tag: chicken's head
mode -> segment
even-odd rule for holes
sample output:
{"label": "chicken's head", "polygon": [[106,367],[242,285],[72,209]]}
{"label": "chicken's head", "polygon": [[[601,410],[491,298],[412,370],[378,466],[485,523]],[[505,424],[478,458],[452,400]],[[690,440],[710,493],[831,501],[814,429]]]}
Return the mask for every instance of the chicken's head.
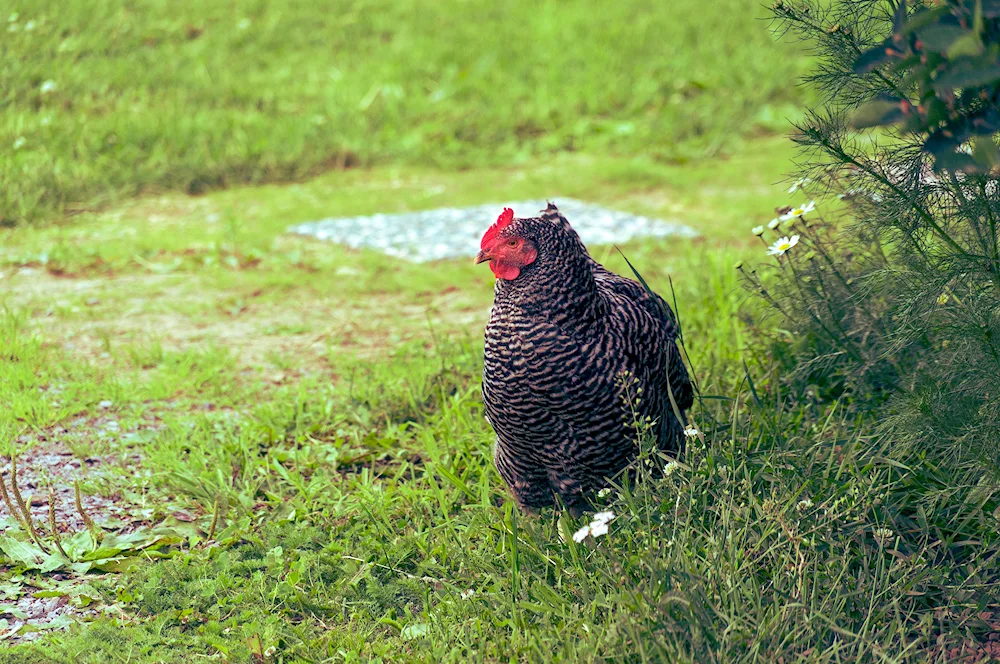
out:
{"label": "chicken's head", "polygon": [[497,220],[485,233],[481,241],[481,249],[476,258],[476,264],[489,261],[490,267],[497,278],[508,280],[516,279],[520,275],[521,269],[535,261],[538,255],[537,247],[530,240],[519,235],[515,223],[513,210],[505,207]]}

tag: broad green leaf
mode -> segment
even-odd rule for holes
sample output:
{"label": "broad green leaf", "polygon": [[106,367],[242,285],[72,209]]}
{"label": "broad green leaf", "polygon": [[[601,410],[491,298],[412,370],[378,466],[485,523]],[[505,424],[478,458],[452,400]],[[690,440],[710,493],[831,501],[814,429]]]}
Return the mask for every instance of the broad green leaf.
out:
{"label": "broad green leaf", "polygon": [[46,558],[47,554],[34,544],[20,541],[11,537],[2,537],[0,540],[0,548],[12,562],[32,568],[38,567]]}
{"label": "broad green leaf", "polygon": [[937,24],[928,27],[918,32],[918,37],[923,43],[925,49],[937,52],[944,52],[957,40],[971,33],[967,30],[955,25],[948,25]]}
{"label": "broad green leaf", "polygon": [[74,620],[65,614],[60,614],[44,624],[40,625],[43,629],[63,629],[72,625]]}
{"label": "broad green leaf", "polygon": [[36,568],[43,573],[49,573],[58,570],[62,570],[71,572],[77,575],[81,575],[87,573],[92,567],[92,562],[74,562],[68,559],[57,551],[46,556],[45,560]]}
{"label": "broad green leaf", "polygon": [[22,626],[21,633],[25,633],[45,631],[49,630],[62,629],[70,626],[73,621],[66,614],[61,614],[46,622],[30,622]]}
{"label": "broad green leaf", "polygon": [[40,566],[37,568],[43,573],[49,573],[63,568],[73,562],[57,551],[55,551],[47,556]]}
{"label": "broad green leaf", "polygon": [[170,516],[163,520],[156,532],[164,534],[168,533],[173,537],[182,540],[199,541],[203,536],[203,531],[197,523],[193,522],[185,522]]}
{"label": "broad green leaf", "polygon": [[124,557],[123,555],[112,559],[97,562],[93,564],[93,569],[104,572],[122,572],[139,563],[142,559],[135,556]]}
{"label": "broad green leaf", "polygon": [[899,33],[904,36],[909,34],[931,24],[945,15],[949,14],[951,10],[950,6],[946,5],[932,9],[926,9],[919,11],[910,17],[908,21],[903,26]]}
{"label": "broad green leaf", "polygon": [[900,59],[893,63],[889,70],[894,72],[899,71],[909,71],[921,64],[921,57],[918,55],[913,55]]}
{"label": "broad green leaf", "polygon": [[934,97],[924,104],[927,110],[926,117],[927,126],[935,126],[947,118],[948,110],[947,106],[941,99]]}
{"label": "broad green leaf", "polygon": [[410,640],[422,637],[427,636],[429,632],[429,626],[425,623],[412,623],[405,626],[401,631],[401,637],[405,639]]}
{"label": "broad green leaf", "polygon": [[967,134],[963,133],[957,135],[950,131],[947,133],[942,130],[933,132],[924,143],[924,150],[936,157],[938,157],[955,152],[962,143],[968,138]]}
{"label": "broad green leaf", "polygon": [[926,81],[932,69],[931,65],[925,65],[923,64],[912,67],[907,74],[904,79],[900,82],[899,87],[902,90],[907,90],[918,81]]}
{"label": "broad green leaf", "polygon": [[68,569],[75,574],[80,575],[86,574],[93,567],[93,563],[89,562],[74,562],[68,566]]}
{"label": "broad green leaf", "polygon": [[99,598],[84,594],[81,594],[74,598],[73,603],[76,606],[80,608],[84,608],[95,602],[99,602]]}
{"label": "broad green leaf", "polygon": [[60,597],[68,595],[68,593],[63,591],[55,590],[42,590],[31,594],[35,598],[45,598]]}
{"label": "broad green leaf", "polygon": [[117,548],[123,550],[146,546],[158,539],[157,535],[148,530],[139,530],[134,532],[125,534],[107,534],[103,539],[101,543],[101,548]]}
{"label": "broad green leaf", "polygon": [[982,169],[970,155],[964,153],[954,152],[935,155],[934,171],[946,170],[951,171],[978,172]]}
{"label": "broad green leaf", "polygon": [[989,169],[1000,164],[1000,150],[992,136],[978,136],[976,140],[973,155],[974,159],[985,169]]}
{"label": "broad green leaf", "polygon": [[23,588],[22,584],[16,582],[6,581],[0,581],[0,598],[9,599],[18,597],[21,595]]}
{"label": "broad green leaf", "polygon": [[85,555],[82,559],[84,561],[94,561],[112,558],[119,555],[122,551],[122,549],[103,546]]}
{"label": "broad green leaf", "polygon": [[983,51],[983,44],[979,35],[974,32],[971,32],[954,41],[946,50],[947,56],[952,59],[962,57],[980,55]]}
{"label": "broad green leaf", "polygon": [[866,73],[898,57],[890,54],[892,43],[891,39],[887,39],[885,42],[861,54],[856,60],[853,66],[854,72],[858,74]]}
{"label": "broad green leaf", "polygon": [[28,614],[14,605],[0,605],[0,615],[9,615],[22,620],[26,620],[28,618]]}
{"label": "broad green leaf", "polygon": [[136,552],[154,545],[164,539],[164,535],[159,533],[147,530],[142,530],[131,533],[125,534],[106,534],[101,543],[100,547],[81,557],[85,561],[93,561],[116,557],[123,553]]}
{"label": "broad green leaf", "polygon": [[984,62],[980,60],[964,61],[956,63],[941,73],[933,82],[933,87],[938,93],[949,92],[957,88],[963,88],[983,86],[990,84],[1000,79],[1000,62]]}
{"label": "broad green leaf", "polygon": [[851,120],[852,127],[858,129],[895,124],[904,118],[905,114],[901,106],[902,100],[896,99],[889,100],[873,100],[861,106],[854,114]]}
{"label": "broad green leaf", "polygon": [[63,540],[62,544],[68,555],[72,558],[77,560],[89,553],[95,550],[97,546],[93,536],[89,530],[84,529]]}

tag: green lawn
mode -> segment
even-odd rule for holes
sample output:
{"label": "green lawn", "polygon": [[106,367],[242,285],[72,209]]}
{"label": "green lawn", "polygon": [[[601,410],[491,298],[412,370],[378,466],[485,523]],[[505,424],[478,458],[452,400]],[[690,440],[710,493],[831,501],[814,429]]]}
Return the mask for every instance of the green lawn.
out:
{"label": "green lawn", "polygon": [[[880,505],[912,477],[870,449],[842,409],[754,401],[741,364],[756,366],[739,313],[745,298],[732,263],[763,253],[748,227],[766,220],[787,195],[774,182],[791,152],[778,141],[763,141],[747,156],[690,167],[568,156],[539,164],[458,172],[396,168],[330,174],[303,184],[225,191],[194,199],[178,194],[137,200],[72,226],[9,231],[0,256],[4,277],[1,399],[12,406],[0,414],[0,431],[30,463],[32,447],[48,450],[60,425],[68,427],[74,455],[106,458],[104,473],[78,472],[84,495],[108,496],[132,510],[125,529],[138,528],[134,541],[88,539],[85,528],[61,535],[75,560],[91,558],[87,572],[55,577],[32,564],[24,530],[11,529],[4,546],[20,543],[0,586],[10,602],[31,593],[63,595],[98,612],[34,645],[18,645],[5,656],[11,662],[182,662],[199,655],[229,661],[746,661],[840,661],[893,652],[890,662],[921,658],[942,626],[924,622],[923,598],[947,581],[947,571],[918,563],[930,547]],[[512,511],[491,462],[491,434],[478,396],[482,329],[492,295],[489,274],[464,260],[418,265],[282,234],[288,224],[322,215],[405,209],[539,195],[550,190],[691,223],[704,238],[637,242],[622,247],[661,293],[674,286],[691,359],[707,399],[694,416],[707,435],[667,480],[644,479],[605,499],[617,516],[607,537],[581,545],[563,539],[579,526],[552,512],[529,518]],[[625,264],[609,247],[593,250],[619,271]],[[50,534],[39,537],[58,560]]]}
{"label": "green lawn", "polygon": [[676,163],[736,150],[747,136],[784,129],[786,118],[800,115],[801,92],[792,83],[806,62],[793,46],[773,43],[758,0],[666,4],[637,0],[608,3],[464,0],[336,0],[332,2],[199,2],[192,0],[141,0],[124,4],[115,0],[15,0],[3,9],[0,69],[0,183],[0,221],[8,225],[99,207],[123,195],[168,190],[199,192],[225,185],[295,179],[336,168],[385,163],[457,166],[527,164],[542,156],[569,151],[606,155],[634,155]]}

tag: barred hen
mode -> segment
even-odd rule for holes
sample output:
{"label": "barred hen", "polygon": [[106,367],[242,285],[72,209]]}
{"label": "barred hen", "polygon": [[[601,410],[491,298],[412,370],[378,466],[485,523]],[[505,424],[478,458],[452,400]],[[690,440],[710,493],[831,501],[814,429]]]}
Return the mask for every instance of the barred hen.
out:
{"label": "barred hen", "polygon": [[516,218],[508,207],[484,234],[476,263],[488,261],[496,279],[494,304],[486,330],[483,390],[486,414],[498,437],[494,453],[497,468],[520,507],[531,509],[554,504],[557,495],[573,514],[580,514],[590,494],[633,461],[637,451],[635,421],[651,418],[653,433],[660,449],[677,451],[682,447],[684,424],[677,420],[667,392],[672,388],[677,408],[682,412],[692,407],[693,389],[676,344],[677,326],[673,314],[661,297],[651,294],[640,284],[612,273],[591,258],[579,237],[551,202],[538,218]]}

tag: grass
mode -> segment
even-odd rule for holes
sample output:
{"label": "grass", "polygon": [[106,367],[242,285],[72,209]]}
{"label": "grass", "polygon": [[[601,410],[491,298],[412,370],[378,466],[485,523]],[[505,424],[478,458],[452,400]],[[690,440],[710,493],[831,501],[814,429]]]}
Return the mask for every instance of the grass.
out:
{"label": "grass", "polygon": [[[888,460],[839,404],[825,405],[752,392],[743,370],[745,337],[734,261],[760,251],[746,229],[768,217],[767,204],[784,202],[781,187],[766,184],[780,150],[765,142],[758,156],[687,169],[641,162],[602,162],[600,169],[577,157],[536,165],[455,173],[396,169],[331,174],[305,184],[225,191],[194,199],[176,194],[129,203],[59,232],[46,228],[11,231],[0,258],[7,273],[0,398],[13,407],[0,415],[2,437],[45,446],[42,435],[68,420],[114,417],[121,433],[83,439],[74,452],[122,459],[112,484],[85,477],[84,491],[132,496],[141,527],[160,533],[151,561],[108,576],[94,573],[138,559],[128,552],[79,578],[86,586],[54,585],[74,603],[96,600],[99,616],[6,652],[9,662],[179,662],[202,656],[237,662],[393,661],[923,661],[941,634],[947,644],[975,626],[978,593],[946,590],[989,569],[988,550],[978,553],[971,534],[941,544],[939,523],[908,518],[903,495],[929,471]],[[321,201],[343,214],[435,204],[422,193],[443,187],[465,203],[569,187],[601,202],[680,218],[709,234],[703,239],[636,242],[623,248],[660,292],[673,280],[693,365],[709,399],[694,415],[707,435],[663,481],[644,476],[605,500],[617,516],[608,536],[579,545],[563,539],[580,525],[552,512],[530,517],[513,512],[491,463],[491,435],[479,397],[480,335],[491,296],[489,276],[464,260],[418,265],[281,235],[287,224],[315,215]],[[11,563],[5,583],[34,591],[48,576]],[[961,553],[957,566],[936,565],[941,547]],[[617,253],[595,247],[617,271],[627,269]],[[145,473],[129,473],[136,452]],[[134,435],[154,421],[152,434]]]}
{"label": "grass", "polygon": [[[454,172],[434,169],[389,167],[328,174],[301,185],[263,187],[250,199],[242,188],[205,198],[170,195],[143,198],[122,204],[111,213],[86,215],[72,226],[49,225],[30,233],[0,228],[0,268],[36,267],[56,275],[82,276],[143,271],[167,273],[216,264],[237,268],[261,259],[283,259],[304,269],[344,259],[337,249],[293,242],[281,236],[289,225],[329,216],[334,209],[345,215],[370,214],[379,211],[404,211],[439,206],[462,206],[526,196],[592,198],[669,219],[677,217],[696,227],[711,243],[749,237],[748,227],[772,218],[772,206],[785,203],[773,184],[781,180],[794,151],[785,139],[759,139],[746,151],[732,157],[682,165],[661,164],[645,158],[564,155],[518,166],[488,167]],[[385,290],[393,290],[403,285],[393,281]],[[346,280],[348,288],[359,280]]]}
{"label": "grass", "polygon": [[[950,647],[998,632],[993,591],[996,512],[978,487],[956,485],[933,455],[896,458],[849,404],[781,394],[744,321],[759,314],[741,290],[733,264],[763,251],[748,231],[789,201],[780,182],[794,154],[785,139],[772,136],[808,97],[789,84],[807,63],[793,48],[771,42],[756,2],[670,3],[481,2],[192,3],[73,2],[14,5],[6,31],[0,144],[13,146],[1,162],[0,254],[0,453],[19,456],[26,503],[55,491],[64,557],[45,526],[36,540],[0,505],[0,641],[10,638],[22,605],[53,601],[77,612],[22,628],[47,634],[3,650],[3,662],[418,662],[513,661],[742,662],[947,661]],[[657,480],[644,471],[603,500],[616,515],[607,536],[577,544],[569,536],[582,524],[558,513],[525,516],[513,510],[495,470],[480,394],[482,331],[493,293],[490,274],[466,260],[417,265],[285,234],[288,225],[321,217],[564,195],[690,224],[702,237],[633,242],[622,248],[658,292],[674,290],[692,364],[706,398],[692,414],[704,433],[670,474]],[[75,478],[88,505],[100,498],[124,508],[124,518],[94,512],[101,528],[86,529],[72,506]],[[591,247],[596,257],[623,274],[628,269],[614,247]],[[46,477],[43,456],[78,461]],[[667,461],[644,449],[639,469]]]}
{"label": "grass", "polygon": [[[474,523],[495,519],[502,494],[489,461],[489,430],[481,416],[477,382],[481,328],[491,296],[490,279],[467,261],[412,266],[375,255],[278,235],[290,220],[282,213],[289,199],[315,199],[334,188],[355,205],[367,189],[386,205],[404,208],[427,174],[402,174],[413,186],[391,188],[401,173],[376,174],[360,184],[347,172],[297,186],[223,192],[195,201],[224,216],[255,208],[269,224],[257,224],[239,246],[262,257],[248,264],[192,259],[189,248],[218,239],[205,229],[203,212],[182,209],[190,201],[178,196],[139,202],[99,216],[69,234],[74,260],[63,263],[18,262],[58,237],[49,229],[12,232],[3,252],[8,286],[4,356],[16,359],[5,367],[1,398],[14,406],[0,418],[3,439],[43,432],[74,416],[97,416],[108,400],[125,436],[147,420],[159,421],[158,434],[137,443],[126,438],[83,447],[80,454],[139,452],[152,477],[118,479],[118,487],[165,498],[150,521],[168,520],[178,505],[198,515],[194,544],[204,543],[219,500],[227,506],[219,531],[227,532],[224,546],[201,550],[182,545],[172,552],[195,577],[133,582],[177,585],[176,609],[157,606],[151,612],[193,624],[189,582],[210,595],[203,575],[220,566],[251,572],[255,554],[238,543],[246,538],[266,537],[260,558],[275,574],[306,540],[339,542],[336,551],[316,554],[345,565],[356,585],[370,571],[353,539],[375,546],[385,524],[366,534],[353,526],[365,509],[393,523],[402,504],[419,501],[426,519],[417,529],[456,535],[473,526],[454,519],[470,492],[477,496]],[[236,660],[250,658],[255,643],[282,648],[290,615],[262,594],[272,580],[253,572],[255,595],[244,594],[247,579],[237,573],[220,584],[236,593],[228,600],[212,600],[215,606],[246,605],[236,624],[218,620],[219,639],[154,636],[166,626],[143,625],[141,598],[158,594],[111,579],[102,588],[103,601],[136,617],[135,629],[108,639],[102,628],[52,640],[45,646],[14,649],[28,660],[107,661],[127,652],[159,660],[230,651]],[[667,272],[712,265],[708,293],[730,306],[736,273],[719,265],[734,255],[714,242],[683,240],[680,247],[666,241],[626,247],[635,259],[648,266],[661,288]],[[145,247],[163,243],[156,260],[172,266],[175,256],[185,258],[168,272],[151,268],[151,260],[134,261],[133,237],[112,241],[109,232],[136,209],[174,210],[162,235],[152,237],[136,225]],[[733,364],[733,357],[719,351],[740,347],[739,328],[711,325],[716,340],[696,355],[708,365]],[[293,648],[302,655],[342,646],[368,656],[353,628],[327,639],[303,624],[313,635]],[[332,317],[373,297],[378,306],[350,318],[351,334],[331,329]],[[603,179],[608,198],[642,195],[653,183],[628,191],[614,173]],[[386,514],[378,504],[384,491],[404,491],[405,501]],[[461,189],[490,171],[435,177]],[[694,305],[702,288],[683,283],[679,295]],[[186,337],[183,331],[200,326],[214,332],[214,339]],[[574,169],[563,166],[545,177],[567,183]],[[334,580],[309,558],[309,578]],[[536,176],[510,171],[495,176],[528,183]],[[248,353],[239,340],[260,335],[275,342],[254,340],[256,351]],[[512,185],[510,195],[526,195],[541,184]],[[377,647],[389,653],[400,644],[389,639]],[[220,477],[216,469],[238,467],[237,475]],[[625,264],[612,254],[609,262],[620,270]],[[717,301],[694,310],[718,311]],[[243,338],[236,333],[244,323],[252,328]],[[385,329],[397,335],[372,342]],[[406,625],[395,621],[397,642]],[[362,355],[382,358],[373,366]]]}
{"label": "grass", "polygon": [[333,169],[385,163],[458,167],[528,163],[540,157],[570,151],[605,156],[642,154],[653,160],[680,164],[709,155],[735,153],[749,136],[783,130],[787,118],[799,116],[802,94],[792,83],[806,62],[792,46],[774,44],[757,0],[662,5],[639,0],[580,7],[580,3],[509,1],[338,0],[330,4],[148,0],[132,3],[71,1],[8,2],[2,22],[5,56],[0,64],[2,97],[0,222],[10,225],[93,209],[138,193],[177,190],[195,193],[229,185],[298,179]]}

